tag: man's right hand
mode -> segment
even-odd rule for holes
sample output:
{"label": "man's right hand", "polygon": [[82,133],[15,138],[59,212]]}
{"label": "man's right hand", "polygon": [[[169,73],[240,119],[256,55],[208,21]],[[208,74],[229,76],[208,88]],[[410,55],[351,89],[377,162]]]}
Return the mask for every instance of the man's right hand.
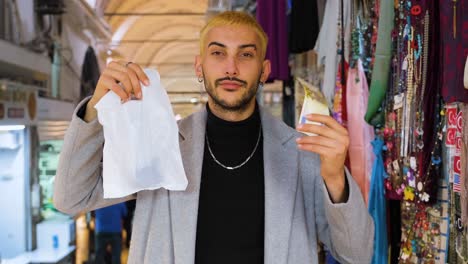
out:
{"label": "man's right hand", "polygon": [[99,100],[110,90],[114,91],[121,99],[122,103],[128,102],[130,99],[132,94],[138,99],[142,99],[142,94],[140,81],[147,86],[149,83],[149,78],[138,64],[125,62],[126,61],[111,61],[104,70],[99,79],[93,95],[87,105],[84,121],[89,122],[93,120],[97,117],[97,111],[94,107]]}

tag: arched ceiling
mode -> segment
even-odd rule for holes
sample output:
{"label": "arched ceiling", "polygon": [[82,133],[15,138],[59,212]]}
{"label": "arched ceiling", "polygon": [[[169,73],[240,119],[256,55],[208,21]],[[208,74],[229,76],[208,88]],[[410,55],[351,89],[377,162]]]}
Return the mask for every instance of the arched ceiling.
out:
{"label": "arched ceiling", "polygon": [[162,83],[170,93],[200,92],[200,88],[193,69],[194,57],[198,54],[199,48],[198,44],[199,32],[205,21],[208,0],[109,0],[105,8],[104,17],[110,26],[113,33],[111,42],[106,44],[111,53],[110,57],[134,62],[146,67],[156,68],[160,72]]}

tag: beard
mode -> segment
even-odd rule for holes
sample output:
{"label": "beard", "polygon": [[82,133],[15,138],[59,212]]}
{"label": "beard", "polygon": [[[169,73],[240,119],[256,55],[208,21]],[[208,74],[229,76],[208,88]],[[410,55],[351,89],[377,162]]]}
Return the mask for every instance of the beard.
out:
{"label": "beard", "polygon": [[[205,89],[208,94],[212,99],[216,107],[223,111],[230,112],[241,112],[247,108],[247,107],[255,97],[257,92],[260,81],[260,75],[256,82],[251,85],[249,85],[247,81],[241,80],[234,77],[232,78],[227,77],[215,80],[214,85],[206,81],[205,75],[203,75]],[[243,92],[240,98],[233,102],[229,102],[220,96],[219,95],[216,90],[220,82],[225,80],[236,81],[243,84],[240,88]]]}

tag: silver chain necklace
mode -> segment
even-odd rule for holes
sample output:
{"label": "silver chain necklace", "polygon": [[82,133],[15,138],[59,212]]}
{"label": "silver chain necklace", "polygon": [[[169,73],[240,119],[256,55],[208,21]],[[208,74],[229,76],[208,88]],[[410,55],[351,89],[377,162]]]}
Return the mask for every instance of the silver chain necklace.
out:
{"label": "silver chain necklace", "polygon": [[262,132],[261,126],[260,126],[258,138],[255,146],[252,152],[247,158],[247,159],[238,165],[236,166],[227,166],[223,164],[219,161],[217,160],[212,151],[210,145],[208,138],[208,136],[206,133],[206,140],[208,149],[211,156],[216,163],[222,167],[228,170],[234,170],[239,168],[243,166],[252,158],[256,151],[260,141],[261,135],[261,130]]}

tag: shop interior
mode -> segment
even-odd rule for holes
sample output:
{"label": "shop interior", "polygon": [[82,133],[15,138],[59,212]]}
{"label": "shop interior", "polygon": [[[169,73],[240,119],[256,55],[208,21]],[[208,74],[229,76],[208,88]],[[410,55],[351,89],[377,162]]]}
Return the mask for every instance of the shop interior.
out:
{"label": "shop interior", "polygon": [[[300,122],[305,97],[322,102],[335,119],[348,129],[351,141],[347,166],[360,188],[375,224],[374,255],[372,263],[468,263],[468,257],[468,122],[468,0],[439,1],[333,0],[21,0],[0,0],[0,213],[0,263],[93,263],[94,251],[95,214],[91,212],[72,216],[59,212],[53,205],[53,186],[64,137],[78,103],[92,94],[101,72],[110,61],[128,61],[157,70],[171,103],[175,119],[182,119],[203,108],[208,97],[204,87],[197,79],[194,70],[194,58],[199,52],[199,31],[210,17],[224,11],[233,10],[246,12],[257,18],[269,37],[267,57],[272,63],[272,73],[269,80],[257,93],[258,103],[294,129]],[[131,236],[131,218],[123,224],[121,262],[126,264]],[[324,248],[321,252],[321,263],[337,263]],[[134,205],[126,205],[128,210],[134,210]]]}

